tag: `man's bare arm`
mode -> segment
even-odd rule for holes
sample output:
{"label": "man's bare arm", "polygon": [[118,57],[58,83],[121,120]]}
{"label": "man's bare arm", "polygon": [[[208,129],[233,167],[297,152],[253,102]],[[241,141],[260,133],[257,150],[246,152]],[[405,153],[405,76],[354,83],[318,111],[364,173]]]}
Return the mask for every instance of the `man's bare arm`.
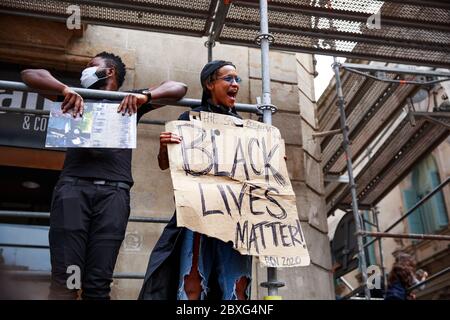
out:
{"label": "man's bare arm", "polygon": [[[65,112],[71,110],[74,117],[78,114],[82,115],[84,108],[84,103],[82,97],[71,89],[69,87],[52,76],[50,72],[44,69],[26,69],[21,72],[21,77],[23,82],[30,87],[34,89],[57,92],[64,96],[64,100],[60,108]],[[47,98],[53,101],[56,101],[57,95],[43,95]]]}
{"label": "man's bare arm", "polygon": [[[185,95],[187,91],[187,87],[184,83],[173,81],[166,81],[157,86],[149,87],[148,91],[150,92],[152,100],[162,99],[175,100],[175,101],[181,99]],[[148,97],[142,94],[132,93],[124,98],[120,104],[118,108],[117,112],[124,114],[128,113],[130,115],[137,112],[137,109],[142,105],[148,102]],[[159,104],[152,104],[153,108],[158,108],[164,106]]]}
{"label": "man's bare arm", "polygon": [[174,81],[165,81],[160,85],[156,87],[150,88],[151,95],[153,100],[164,99],[174,100],[178,100],[184,97],[187,91],[187,85],[183,83]]}

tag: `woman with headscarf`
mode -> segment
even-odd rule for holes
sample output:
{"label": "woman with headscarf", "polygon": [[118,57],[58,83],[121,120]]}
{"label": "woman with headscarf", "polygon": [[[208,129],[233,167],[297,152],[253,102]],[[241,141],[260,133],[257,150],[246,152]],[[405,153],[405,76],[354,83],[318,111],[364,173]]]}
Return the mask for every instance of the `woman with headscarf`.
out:
{"label": "woman with headscarf", "polygon": [[[176,213],[166,227],[151,254],[143,286],[138,299],[149,299],[166,300],[170,299],[187,300],[211,299],[234,300],[244,300],[250,298],[251,266],[251,256],[242,255],[233,248],[232,244],[177,226],[176,221]],[[192,110],[198,112],[202,111],[227,115],[240,118],[235,109],[236,98],[241,80],[233,63],[221,60],[215,60],[205,65],[201,73],[200,79],[203,90],[201,106]],[[167,144],[172,143],[180,143],[182,137],[170,132],[162,132],[160,136],[160,150],[158,156],[159,167],[164,170],[169,167]],[[189,111],[180,115],[179,120],[189,121]]]}

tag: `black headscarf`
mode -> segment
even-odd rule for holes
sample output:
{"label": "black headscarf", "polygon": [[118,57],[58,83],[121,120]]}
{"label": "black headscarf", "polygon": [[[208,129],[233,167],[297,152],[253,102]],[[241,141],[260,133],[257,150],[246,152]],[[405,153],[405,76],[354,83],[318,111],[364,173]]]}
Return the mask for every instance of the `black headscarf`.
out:
{"label": "black headscarf", "polygon": [[208,99],[211,98],[211,95],[205,84],[206,80],[217,70],[223,67],[223,66],[230,65],[236,68],[234,64],[232,62],[221,60],[214,60],[212,61],[207,63],[202,70],[200,76],[201,84],[203,89],[202,100],[202,105],[206,105]]}

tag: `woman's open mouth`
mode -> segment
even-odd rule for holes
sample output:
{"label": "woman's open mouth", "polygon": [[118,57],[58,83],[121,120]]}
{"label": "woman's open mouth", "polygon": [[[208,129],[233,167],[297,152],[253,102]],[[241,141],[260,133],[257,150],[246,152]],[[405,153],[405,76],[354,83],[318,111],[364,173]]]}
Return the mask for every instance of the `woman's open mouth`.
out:
{"label": "woman's open mouth", "polygon": [[234,102],[236,101],[236,97],[238,92],[237,90],[231,90],[227,92],[227,96]]}

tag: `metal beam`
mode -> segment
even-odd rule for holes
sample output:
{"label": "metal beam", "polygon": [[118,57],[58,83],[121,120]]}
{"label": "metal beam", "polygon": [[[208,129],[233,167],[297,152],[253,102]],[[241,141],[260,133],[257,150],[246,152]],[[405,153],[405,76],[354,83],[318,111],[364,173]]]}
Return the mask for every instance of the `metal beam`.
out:
{"label": "metal beam", "polygon": [[346,155],[347,169],[352,199],[352,209],[355,225],[358,248],[358,255],[359,265],[362,277],[362,281],[366,299],[370,299],[370,291],[367,285],[367,270],[365,253],[363,239],[359,233],[363,230],[362,229],[359,213],[355,182],[353,174],[352,160],[349,137],[349,129],[347,125],[345,110],[345,101],[340,74],[340,65],[338,62],[336,57],[334,57],[333,69],[335,74],[336,88],[338,102],[338,106],[340,114],[340,125],[343,136],[343,141],[342,143],[344,151]]}
{"label": "metal beam", "polygon": [[[45,115],[49,116],[49,111],[47,110],[33,109],[17,108],[5,107],[0,107],[0,112],[25,113],[24,114]],[[165,125],[166,122],[171,120],[164,121],[160,120],[150,120],[142,119],[138,122],[145,124],[158,125]]]}
{"label": "metal beam", "polygon": [[5,107],[0,107],[0,112],[22,113],[26,114],[45,115],[47,115],[48,116],[50,112],[48,110],[34,109],[19,108]]}
{"label": "metal beam", "polygon": [[[383,282],[384,287],[386,287],[387,283],[387,276],[386,269],[384,263],[384,252],[382,244],[382,240],[378,241],[378,246],[380,262],[380,266],[382,270]],[[377,207],[376,206],[371,209],[371,211],[373,216],[373,220],[375,223],[377,232],[380,232],[380,228],[378,216],[380,213]]]}
{"label": "metal beam", "polygon": [[[431,198],[434,194],[438,192],[450,182],[450,177],[447,177],[447,179],[429,193],[419,201],[403,215],[398,219],[390,226],[386,229],[385,229],[384,233],[386,233],[393,229],[396,226],[402,221],[415,211],[416,209],[422,205]],[[380,239],[381,238],[377,238],[370,241],[363,246],[367,247],[376,241]]]}
{"label": "metal beam", "polygon": [[407,292],[411,292],[413,290],[417,288],[419,288],[427,283],[432,281],[448,273],[450,273],[450,267],[448,267],[444,269],[435,274],[432,275],[423,281],[420,282],[408,288],[407,287]]}
{"label": "metal beam", "polygon": [[[314,54],[318,54],[328,56],[336,56],[350,58],[384,62],[388,62],[404,64],[414,64],[422,66],[428,66],[440,68],[450,68],[450,61],[432,61],[425,58],[423,59],[416,59],[400,57],[395,57],[391,55],[385,55],[366,53],[351,51],[345,51],[333,49],[328,49],[313,47],[309,47],[301,45],[282,45],[279,43],[275,43],[271,46],[276,50],[305,53]],[[221,38],[220,41],[223,44],[237,45],[258,48],[258,46],[244,39],[234,39]]]}
{"label": "metal beam", "polygon": [[348,177],[349,176],[341,175],[325,175],[324,177],[324,181],[329,182],[336,182],[348,184],[350,181]]}
{"label": "metal beam", "polygon": [[341,134],[342,132],[342,130],[340,129],[335,129],[337,130],[332,130],[320,132],[314,133],[312,135],[313,138],[323,137],[332,135]]}
{"label": "metal beam", "polygon": [[439,8],[443,9],[450,10],[450,4],[447,0],[443,1],[435,0],[384,0],[385,2],[389,2],[399,4],[406,4],[425,7],[435,8]]}
{"label": "metal beam", "polygon": [[[97,99],[105,99],[115,101],[119,101],[131,93],[126,92],[97,90],[80,88],[72,87],[73,90],[78,93],[84,98]],[[49,91],[37,90],[29,87],[25,84],[20,82],[4,81],[0,81],[0,89],[16,90],[20,91],[35,92],[43,94],[61,94]],[[161,104],[173,106],[188,107],[196,107],[201,105],[201,100],[184,98],[176,101],[164,99],[151,101],[155,104]],[[235,103],[237,111],[248,112],[258,114],[260,113],[256,105],[240,103]],[[24,109],[24,112],[33,112],[31,109]],[[2,110],[7,109],[15,109],[13,108],[6,108]]]}
{"label": "metal beam", "polygon": [[[360,286],[358,287],[348,294],[341,298],[344,300],[349,299],[355,295],[359,293],[364,292],[364,289],[367,287],[365,286]],[[366,298],[365,298],[363,299],[368,299]]]}
{"label": "metal beam", "polygon": [[[150,4],[152,5],[145,4],[141,4],[136,1],[132,1],[132,4],[128,1],[116,1],[82,0],[76,0],[77,4],[81,4],[90,7],[96,6],[101,7],[105,7],[113,9],[120,9],[134,11],[153,13],[164,15],[176,15],[186,17],[205,19],[208,15],[208,11],[194,10],[190,10],[187,8],[173,7],[166,5],[162,6],[155,3]],[[85,17],[80,17],[83,19]],[[83,10],[80,11],[83,13]]]}
{"label": "metal beam", "polygon": [[359,233],[364,236],[369,236],[379,238],[390,238],[409,239],[430,240],[437,240],[450,241],[450,236],[443,235],[423,234],[395,234],[383,232],[371,232],[363,231]]}
{"label": "metal beam", "polygon": [[[195,30],[189,30],[175,29],[161,26],[149,26],[149,25],[129,23],[125,24],[118,22],[110,22],[107,20],[103,20],[83,17],[83,23],[104,26],[127,29],[138,30],[150,32],[167,33],[178,35],[186,36],[201,37],[206,34],[207,30],[203,30],[199,31]],[[64,15],[49,14],[44,12],[34,12],[18,11],[4,8],[0,7],[0,13],[12,15],[28,17],[42,19],[59,22],[66,23],[68,17]]]}
{"label": "metal beam", "polygon": [[[270,125],[272,124],[272,110],[266,107],[271,105],[271,94],[270,71],[269,46],[270,48],[269,33],[268,8],[268,0],[259,0],[260,20],[260,32],[258,37],[261,50],[261,63],[262,85],[262,95],[263,117],[263,122]],[[281,298],[278,295],[278,288],[284,286],[284,283],[278,281],[277,276],[277,269],[273,267],[267,267],[267,282],[260,285],[268,289],[268,297],[275,299]]]}
{"label": "metal beam", "polygon": [[[354,21],[366,24],[367,20],[373,15],[369,14],[344,10],[329,9],[324,7],[307,6],[295,4],[280,4],[270,3],[270,11],[284,12],[294,14],[301,14],[313,17],[321,17],[331,19],[338,19],[348,21]],[[383,25],[402,27],[417,28],[429,30],[433,30],[446,32],[450,32],[450,24],[444,22],[438,23],[422,20],[415,20],[406,18],[382,15],[381,17]],[[233,2],[238,6],[249,7],[253,8],[258,5],[249,1],[241,0]]]}
{"label": "metal beam", "polygon": [[[381,36],[376,36],[365,34],[358,34],[346,32],[341,32],[333,30],[305,28],[297,27],[294,28],[286,25],[274,24],[271,28],[271,32],[289,35],[302,36],[317,39],[327,39],[329,44],[332,45],[331,41],[339,40],[352,42],[363,43],[379,46],[389,46],[402,49],[429,50],[445,53],[450,53],[450,44],[444,44],[426,41],[421,41],[404,39],[388,38]],[[255,29],[256,25],[245,23],[242,21],[230,21],[226,23],[227,27],[232,27],[242,29]]]}
{"label": "metal beam", "polygon": [[226,1],[220,0],[221,1],[217,1],[217,5],[214,12],[211,25],[208,36],[210,41],[214,42],[217,41],[222,31],[227,16],[230,9],[231,3]]}
{"label": "metal beam", "polygon": [[375,65],[364,64],[342,63],[341,66],[344,69],[352,69],[361,71],[366,72],[381,72],[399,74],[403,74],[423,76],[437,77],[450,78],[450,72],[437,71],[431,70],[420,70],[416,69],[415,70],[416,66],[410,66],[415,69],[412,69],[400,67],[391,67]]}
{"label": "metal beam", "polygon": [[[18,211],[0,210],[0,217],[17,218],[31,218],[50,219],[50,212],[36,212]],[[170,219],[164,218],[147,217],[137,216],[130,216],[128,220],[130,222],[134,222],[157,223],[168,223]]]}
{"label": "metal beam", "polygon": [[[38,278],[46,279],[50,279],[51,275],[51,272],[44,271],[24,270],[6,270],[3,272],[7,275],[10,275],[16,279],[34,279]],[[146,274],[140,273],[117,272],[113,274],[113,279],[144,279],[145,275]]]}
{"label": "metal beam", "polygon": [[8,247],[15,248],[40,249],[48,249],[49,247],[49,245],[45,245],[29,244],[25,244],[7,243],[0,243],[0,247]]}

